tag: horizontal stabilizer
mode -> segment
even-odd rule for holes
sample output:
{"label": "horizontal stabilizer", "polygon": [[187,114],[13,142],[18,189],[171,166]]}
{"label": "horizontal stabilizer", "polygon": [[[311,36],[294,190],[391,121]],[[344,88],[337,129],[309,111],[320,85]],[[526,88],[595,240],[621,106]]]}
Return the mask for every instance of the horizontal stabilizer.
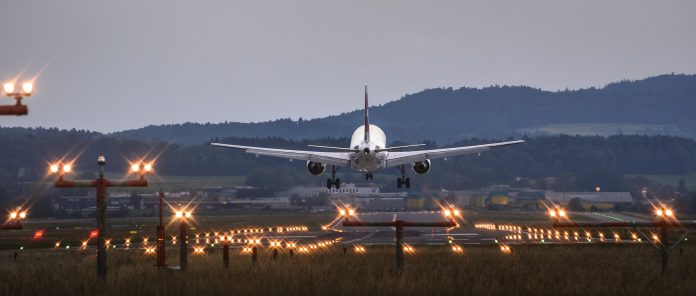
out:
{"label": "horizontal stabilizer", "polygon": [[411,144],[413,145],[408,145],[398,146],[388,147],[380,149],[376,149],[375,152],[378,152],[395,150],[407,148],[418,147],[426,145],[427,144]]}
{"label": "horizontal stabilizer", "polygon": [[359,150],[354,149],[350,148],[340,147],[327,146],[315,145],[308,145],[309,147],[318,148],[335,150],[344,151],[359,152]]}

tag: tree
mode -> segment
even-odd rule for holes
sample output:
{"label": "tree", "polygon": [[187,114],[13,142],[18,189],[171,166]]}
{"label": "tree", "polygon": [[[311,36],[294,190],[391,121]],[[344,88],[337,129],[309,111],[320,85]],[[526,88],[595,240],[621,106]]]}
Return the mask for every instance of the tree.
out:
{"label": "tree", "polygon": [[568,210],[578,212],[584,211],[585,210],[580,199],[576,197],[571,199],[570,200],[568,204]]}

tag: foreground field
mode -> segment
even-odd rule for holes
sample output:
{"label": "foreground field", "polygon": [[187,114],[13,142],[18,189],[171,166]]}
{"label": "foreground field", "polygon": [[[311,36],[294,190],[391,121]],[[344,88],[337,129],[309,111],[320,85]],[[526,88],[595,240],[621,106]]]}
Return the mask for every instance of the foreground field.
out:
{"label": "foreground field", "polygon": [[[272,261],[268,252],[262,251],[258,264],[252,265],[249,256],[234,254],[231,259],[231,268],[226,270],[222,268],[220,251],[198,256],[189,256],[189,272],[159,271],[153,267],[156,258],[134,251],[118,250],[109,252],[109,273],[107,281],[101,285],[95,278],[95,251],[67,251],[33,250],[22,252],[15,261],[10,251],[0,252],[0,295],[213,295],[218,294],[255,295],[593,295],[691,295],[696,286],[696,253],[691,249],[685,249],[683,254],[674,253],[666,274],[660,275],[659,256],[649,246],[621,245],[575,246],[546,246],[515,247],[513,256],[502,255],[495,247],[467,247],[463,255],[455,255],[446,247],[418,248],[415,255],[407,255],[405,268],[401,276],[394,272],[394,255],[392,247],[368,247],[368,253],[363,255],[353,254],[343,255],[339,247],[308,255],[282,256],[276,261]],[[167,258],[169,263],[177,263],[178,257]]]}

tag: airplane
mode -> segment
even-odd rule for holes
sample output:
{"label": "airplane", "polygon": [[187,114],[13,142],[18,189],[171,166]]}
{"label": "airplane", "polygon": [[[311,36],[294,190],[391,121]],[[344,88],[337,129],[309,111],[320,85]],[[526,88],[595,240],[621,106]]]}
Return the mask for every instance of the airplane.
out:
{"label": "airplane", "polygon": [[367,84],[365,88],[364,125],[359,126],[352,135],[349,147],[336,147],[313,145],[307,145],[313,148],[335,150],[333,152],[290,150],[247,146],[219,143],[211,143],[212,146],[239,149],[251,154],[299,160],[306,160],[309,173],[316,176],[321,175],[326,171],[327,165],[331,165],[331,178],[327,178],[326,187],[339,189],[341,185],[340,179],[335,177],[339,167],[348,167],[353,170],[365,173],[366,180],[373,180],[373,172],[396,166],[401,173],[401,177],[397,179],[397,188],[405,187],[410,188],[410,178],[406,177],[406,165],[410,165],[413,172],[420,175],[428,173],[430,169],[432,159],[436,159],[468,154],[477,154],[498,147],[524,143],[524,140],[518,140],[471,146],[425,150],[401,151],[403,149],[426,145],[421,144],[387,147],[386,135],[378,126],[369,124]]}

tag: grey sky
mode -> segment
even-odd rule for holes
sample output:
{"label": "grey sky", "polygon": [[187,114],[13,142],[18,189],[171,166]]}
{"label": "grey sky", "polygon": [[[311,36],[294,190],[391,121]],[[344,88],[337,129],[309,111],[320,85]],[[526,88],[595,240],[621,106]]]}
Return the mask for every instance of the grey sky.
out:
{"label": "grey sky", "polygon": [[[5,81],[26,68],[25,78],[42,71],[35,96],[26,100],[31,115],[17,118],[0,117],[0,126],[55,126],[63,128],[80,128],[108,132],[154,124],[187,122],[260,121],[282,117],[313,118],[361,108],[362,84],[369,83],[372,103],[377,105],[426,88],[524,84],[551,90],[595,86],[622,79],[635,79],[672,72],[696,73],[696,1],[349,1],[101,1],[1,0],[0,5],[0,81]],[[12,102],[4,97],[1,104]]]}

